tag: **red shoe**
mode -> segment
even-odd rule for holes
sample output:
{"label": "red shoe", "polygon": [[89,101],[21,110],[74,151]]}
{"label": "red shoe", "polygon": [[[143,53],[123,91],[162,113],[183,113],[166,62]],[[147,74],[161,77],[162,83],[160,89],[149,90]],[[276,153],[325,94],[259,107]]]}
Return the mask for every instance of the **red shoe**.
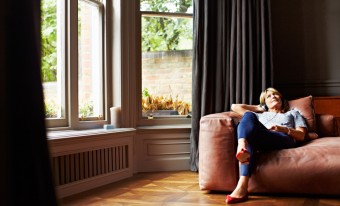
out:
{"label": "red shoe", "polygon": [[245,197],[239,198],[233,197],[229,195],[227,195],[226,198],[226,203],[230,204],[243,202],[248,200],[248,195],[244,196]]}
{"label": "red shoe", "polygon": [[250,153],[245,149],[242,148],[241,151],[236,154],[236,158],[240,161],[241,164],[249,164],[250,157]]}

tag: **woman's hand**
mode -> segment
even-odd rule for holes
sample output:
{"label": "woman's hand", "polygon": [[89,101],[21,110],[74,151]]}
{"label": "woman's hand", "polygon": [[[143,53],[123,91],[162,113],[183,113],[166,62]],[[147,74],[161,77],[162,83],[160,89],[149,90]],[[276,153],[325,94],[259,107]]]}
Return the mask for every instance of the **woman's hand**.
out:
{"label": "woman's hand", "polygon": [[284,126],[275,125],[270,128],[269,129],[269,130],[279,132],[287,133],[288,134],[289,133],[289,129],[288,128]]}
{"label": "woman's hand", "polygon": [[275,125],[268,129],[272,131],[287,133],[286,134],[293,138],[297,141],[303,141],[306,133],[307,132],[306,128],[302,127],[294,128],[296,129],[286,127],[284,126]]}
{"label": "woman's hand", "polygon": [[266,112],[265,108],[262,106],[260,105],[262,104],[258,105],[257,106],[257,112],[260,113]]}

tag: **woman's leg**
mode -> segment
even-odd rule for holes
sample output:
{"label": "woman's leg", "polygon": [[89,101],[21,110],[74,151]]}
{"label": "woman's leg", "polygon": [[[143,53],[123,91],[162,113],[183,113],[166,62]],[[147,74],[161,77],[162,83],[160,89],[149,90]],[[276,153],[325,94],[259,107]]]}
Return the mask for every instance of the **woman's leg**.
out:
{"label": "woman's leg", "polygon": [[243,198],[247,196],[248,190],[247,192],[250,174],[250,170],[253,160],[253,151],[252,147],[248,142],[247,138],[250,136],[253,136],[252,132],[253,133],[259,125],[259,122],[256,116],[256,115],[251,112],[246,112],[242,118],[237,128],[237,134],[238,142],[237,153],[238,153],[243,149],[247,150],[248,151],[250,155],[250,159],[249,164],[240,164],[240,178],[236,187],[232,193],[230,195],[231,197],[236,198]]}
{"label": "woman's leg", "polygon": [[240,176],[250,176],[251,167],[254,160],[254,151],[265,151],[292,148],[296,146],[295,140],[284,133],[272,131],[269,130],[260,122],[255,114],[251,112],[246,112],[240,122],[237,128],[237,132],[238,142],[239,143],[237,151],[238,153],[241,149],[245,149],[249,152],[250,156],[249,164],[241,164],[240,169]]}
{"label": "woman's leg", "polygon": [[249,164],[241,164],[240,167],[240,176],[250,176],[250,172],[253,161],[254,160],[253,155],[254,150],[253,147],[252,142],[253,144],[253,139],[257,136],[258,130],[266,130],[266,128],[259,122],[257,117],[254,113],[250,112],[246,112],[242,118],[237,128],[237,136],[238,140],[237,155],[242,149],[247,150],[247,151],[250,155]]}
{"label": "woman's leg", "polygon": [[259,122],[257,117],[254,113],[250,112],[246,112],[240,122],[237,128],[237,132],[238,144],[237,152],[239,152],[243,149],[245,149],[249,152],[250,156],[249,164],[240,164],[240,178],[238,182],[237,186],[234,191],[229,196],[237,198],[242,198],[247,195],[247,191],[249,178],[251,174],[251,168],[253,164],[254,160],[254,150],[274,150],[279,149],[290,148],[295,147],[295,141],[287,135],[283,133],[270,131],[263,124]]}

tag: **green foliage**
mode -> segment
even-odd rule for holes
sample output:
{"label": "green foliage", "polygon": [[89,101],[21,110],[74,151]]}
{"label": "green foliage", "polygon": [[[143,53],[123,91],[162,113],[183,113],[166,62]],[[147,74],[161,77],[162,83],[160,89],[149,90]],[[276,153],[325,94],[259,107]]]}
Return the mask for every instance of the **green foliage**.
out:
{"label": "green foliage", "polygon": [[149,97],[150,95],[148,88],[144,88],[142,92],[142,96],[145,97]]}
{"label": "green foliage", "polygon": [[178,12],[183,13],[187,12],[188,8],[192,5],[192,0],[142,0],[140,1],[141,7],[141,9],[145,11],[167,12]]}
{"label": "green foliage", "polygon": [[44,101],[45,115],[46,118],[56,118],[57,116],[58,105],[55,102],[51,101]]}
{"label": "green foliage", "polygon": [[90,117],[94,115],[94,106],[92,102],[87,102],[80,105],[79,113],[80,117],[80,119],[87,119],[85,118]]}
{"label": "green foliage", "polygon": [[47,82],[56,81],[57,77],[57,29],[56,24],[57,26],[57,20],[56,11],[57,9],[55,0],[43,0],[41,4],[42,13],[41,26],[42,48],[42,63],[41,67],[42,77],[43,82]]}
{"label": "green foliage", "polygon": [[[166,51],[170,50],[191,49],[191,45],[187,48],[189,46],[184,46],[180,44],[181,41],[192,40],[192,20],[186,18],[152,17],[146,16],[142,18],[142,52],[151,51]],[[141,0],[141,9],[146,11],[167,12],[175,12],[186,13],[192,4],[192,0]]]}
{"label": "green foliage", "polygon": [[[192,40],[192,20],[185,18],[176,18],[154,17],[142,17],[142,51],[162,51],[186,49],[192,49],[190,44],[186,45],[185,42]],[[41,3],[42,16],[41,23],[42,51],[42,62],[41,69],[43,82],[52,82],[57,80],[57,11],[56,0],[42,0]],[[186,13],[192,5],[192,0],[141,0],[142,10],[162,12],[177,12]],[[78,33],[82,24],[78,23]]]}

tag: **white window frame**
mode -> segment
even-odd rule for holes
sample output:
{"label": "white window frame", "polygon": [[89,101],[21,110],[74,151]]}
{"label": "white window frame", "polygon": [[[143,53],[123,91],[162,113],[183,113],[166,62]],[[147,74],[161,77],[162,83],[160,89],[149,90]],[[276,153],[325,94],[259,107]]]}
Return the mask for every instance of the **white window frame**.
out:
{"label": "white window frame", "polygon": [[[58,3],[62,13],[66,15],[61,16],[62,27],[66,30],[61,34],[62,42],[61,54],[63,54],[61,58],[64,71],[61,81],[63,81],[62,88],[65,94],[65,101],[64,109],[65,119],[52,119],[48,118],[46,119],[47,127],[51,130],[76,129],[89,129],[102,127],[110,122],[109,116],[110,107],[112,104],[112,74],[111,69],[112,62],[111,58],[107,58],[107,55],[111,53],[107,42],[108,34],[111,30],[110,24],[107,24],[105,5],[111,0],[107,0],[102,2],[94,0],[56,0]],[[102,19],[101,29],[102,33],[100,41],[101,41],[103,46],[102,51],[103,84],[104,118],[103,120],[81,121],[79,120],[78,109],[78,1],[84,1],[98,6],[101,13]]]}
{"label": "white window frame", "polygon": [[136,42],[136,73],[137,77],[136,82],[136,101],[137,105],[136,112],[136,120],[137,126],[163,125],[189,124],[191,123],[191,118],[180,116],[173,115],[172,117],[160,117],[152,119],[147,118],[142,116],[142,78],[141,47],[141,19],[143,15],[161,17],[170,17],[193,18],[193,14],[181,13],[164,12],[144,11],[140,11],[140,1],[138,0],[135,5],[136,13],[136,30],[135,34]]}

